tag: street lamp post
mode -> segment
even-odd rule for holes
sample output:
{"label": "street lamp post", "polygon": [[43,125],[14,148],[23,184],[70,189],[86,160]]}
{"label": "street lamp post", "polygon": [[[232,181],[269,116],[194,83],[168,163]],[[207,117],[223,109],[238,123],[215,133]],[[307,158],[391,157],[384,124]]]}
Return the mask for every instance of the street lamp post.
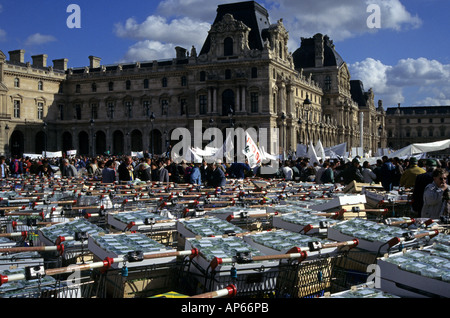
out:
{"label": "street lamp post", "polygon": [[282,123],[281,121],[282,129],[282,144],[283,158],[285,161],[285,150],[286,146],[285,139],[285,124],[286,116],[284,112],[283,112],[281,116]]}
{"label": "street lamp post", "polygon": [[230,127],[231,129],[234,125],[233,118],[233,108],[232,110],[231,105],[229,109],[228,115],[230,119]]}
{"label": "street lamp post", "polygon": [[43,123],[44,137],[44,158],[47,158],[47,123],[45,122]]}
{"label": "street lamp post", "polygon": [[[6,136],[6,140],[5,144],[7,147],[5,152],[7,153],[10,152],[9,139],[9,130],[10,128],[8,124],[6,124],[5,128]],[[9,155],[11,155],[10,153]]]}
{"label": "street lamp post", "polygon": [[[307,93],[306,98],[303,103],[304,107],[304,110],[306,110],[307,119],[306,120],[306,130],[307,136],[306,134],[307,139],[306,141],[308,145],[309,142],[309,131],[308,127],[309,121],[309,111],[310,113],[309,105],[313,104],[310,101]],[[307,108],[309,109],[306,109]]]}
{"label": "street lamp post", "polygon": [[154,152],[154,124],[155,116],[153,112],[152,112],[150,116],[151,126],[151,157],[153,160]]}
{"label": "street lamp post", "polygon": [[302,119],[300,118],[298,118],[297,122],[299,134],[298,137],[299,137],[297,143],[301,142],[300,141],[301,131]]}
{"label": "street lamp post", "polygon": [[381,125],[378,127],[379,139],[379,147],[381,150],[382,146],[382,139],[383,127]]}
{"label": "street lamp post", "polygon": [[91,134],[91,156],[93,157],[95,156],[94,151],[94,124],[95,122],[93,118],[90,120]]}

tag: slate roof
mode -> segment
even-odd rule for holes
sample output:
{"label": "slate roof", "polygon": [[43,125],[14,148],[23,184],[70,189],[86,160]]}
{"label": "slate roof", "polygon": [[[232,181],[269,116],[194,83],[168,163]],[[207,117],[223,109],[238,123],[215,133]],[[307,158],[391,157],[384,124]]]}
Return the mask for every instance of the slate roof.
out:
{"label": "slate roof", "polygon": [[[406,106],[404,107],[400,107],[400,109],[403,113],[405,115],[420,114],[418,115],[431,114],[446,114],[450,117],[450,106]],[[388,107],[386,111],[386,115],[394,115],[399,107]]]}
{"label": "slate roof", "polygon": [[[313,37],[311,38],[303,38],[300,47],[293,53],[293,57],[294,63],[296,69],[307,68],[315,68],[315,41]],[[345,62],[342,58],[337,52],[334,47],[332,43],[327,36],[324,36],[324,67],[333,66],[340,66]]]}
{"label": "slate roof", "polygon": [[[225,14],[229,14],[233,15],[234,19],[238,20],[242,22],[251,29],[249,36],[249,45],[250,49],[255,49],[262,50],[264,42],[262,36],[262,31],[270,26],[267,10],[255,1],[246,1],[242,2],[219,5],[217,10],[217,14],[213,25],[222,20],[222,19]],[[205,54],[209,52],[211,43],[210,42],[210,36],[208,35],[199,54]]]}

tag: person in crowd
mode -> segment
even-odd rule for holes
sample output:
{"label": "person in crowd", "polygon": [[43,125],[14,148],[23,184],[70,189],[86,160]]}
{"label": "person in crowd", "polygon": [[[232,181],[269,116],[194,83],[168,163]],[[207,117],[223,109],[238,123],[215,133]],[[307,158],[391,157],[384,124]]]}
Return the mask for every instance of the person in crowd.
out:
{"label": "person in crowd", "polygon": [[368,183],[370,184],[375,182],[377,178],[376,174],[373,171],[370,167],[369,163],[368,161],[364,161],[363,166],[361,172],[363,177],[363,181],[364,183]]}
{"label": "person in crowd", "polygon": [[200,172],[201,176],[202,184],[207,184],[209,176],[208,175],[210,168],[208,164],[205,160],[202,160],[202,163],[200,167]]}
{"label": "person in crowd", "polygon": [[289,165],[292,170],[292,180],[299,182],[300,178],[300,172],[295,163],[293,160],[290,160],[289,163]]}
{"label": "person in crowd", "polygon": [[218,163],[216,162],[215,161],[212,165],[212,173],[210,181],[210,186],[216,188],[225,186],[226,182],[226,178],[224,173],[222,169],[218,168]]}
{"label": "person in crowd", "polygon": [[24,174],[29,175],[30,175],[30,169],[32,165],[32,161],[31,161],[30,157],[27,156],[23,161],[23,170]]}
{"label": "person in crowd", "polygon": [[174,163],[170,157],[168,157],[164,160],[166,160],[166,168],[168,171],[169,177],[169,181],[175,183],[179,183],[180,181],[180,176],[178,168],[176,164],[177,163]]}
{"label": "person in crowd", "polygon": [[78,172],[77,170],[71,161],[68,160],[70,159],[63,159],[62,162],[63,163],[61,171],[61,176],[66,177],[76,177],[78,176]]}
{"label": "person in crowd", "polygon": [[97,163],[97,168],[94,173],[93,176],[93,178],[97,180],[101,180],[102,178],[102,172],[105,166],[105,162],[102,160],[98,160]]}
{"label": "person in crowd", "polygon": [[132,163],[133,160],[131,156],[126,156],[118,168],[118,177],[120,182],[126,182],[133,181],[134,179],[134,169]]}
{"label": "person in crowd", "polygon": [[293,171],[288,161],[285,161],[283,166],[282,167],[282,174],[285,180],[289,181],[293,179]]}
{"label": "person in crowd", "polygon": [[407,188],[413,188],[415,184],[417,176],[426,172],[424,169],[418,166],[418,162],[417,158],[413,157],[411,157],[409,161],[409,163],[408,167],[403,173],[401,176],[400,181],[400,186]]}
{"label": "person in crowd", "polygon": [[381,183],[385,191],[391,191],[393,186],[393,175],[395,172],[395,167],[391,161],[387,156],[383,156],[382,158],[383,164],[381,168],[380,174],[381,178]]}
{"label": "person in crowd", "polygon": [[321,167],[317,172],[315,176],[315,183],[320,184],[322,184],[322,176],[325,170],[328,169],[329,165],[329,162],[327,161],[325,161],[322,165]]}
{"label": "person in crowd", "polygon": [[42,160],[42,164],[38,167],[38,176],[42,177],[46,177],[49,178],[53,177],[55,172],[50,165],[48,160],[47,159],[43,159],[45,160]]}
{"label": "person in crowd", "polygon": [[335,174],[334,168],[335,170],[336,162],[334,161],[330,161],[328,164],[328,165],[324,172],[322,173],[321,178],[321,182],[325,184],[335,183],[335,178],[334,176]]}
{"label": "person in crowd", "polygon": [[11,160],[10,165],[10,176],[14,178],[18,178],[22,175],[23,171],[23,165],[22,158],[18,158],[18,156],[15,156],[13,160]]}
{"label": "person in crowd", "polygon": [[[235,178],[240,179],[244,179],[245,177],[245,173],[251,170],[251,169],[248,163],[248,161],[246,158],[245,163],[239,162],[233,162],[231,165],[230,169]],[[216,164],[217,166],[217,161]]]}
{"label": "person in crowd", "polygon": [[394,171],[392,178],[392,187],[396,187],[400,186],[400,180],[402,175],[404,171],[401,161],[398,157],[394,157],[392,161],[393,164],[395,168]]}
{"label": "person in crowd", "polygon": [[157,173],[157,177],[156,181],[164,182],[168,183],[169,181],[169,179],[168,170],[165,168],[164,161],[160,159],[157,163],[158,164]]}
{"label": "person in crowd", "polygon": [[195,162],[193,166],[192,171],[190,175],[190,184],[199,185],[203,184],[202,183],[202,177],[200,169],[201,163],[197,162]]}
{"label": "person in crowd", "polygon": [[437,162],[432,159],[427,159],[425,165],[426,172],[417,176],[415,182],[412,194],[412,198],[411,209],[415,213],[417,217],[421,217],[421,212],[423,204],[423,195],[425,188],[428,184],[433,182],[432,172],[437,168]]}
{"label": "person in crowd", "polygon": [[361,173],[360,168],[360,163],[359,159],[355,158],[354,158],[347,168],[343,171],[342,176],[342,183],[346,185],[354,181],[361,183],[364,181],[363,176]]}
{"label": "person in crowd", "polygon": [[447,183],[447,179],[448,175],[447,171],[441,168],[436,168],[432,173],[433,182],[427,185],[425,188],[423,196],[423,206],[421,212],[421,216],[425,218],[438,219],[443,215],[448,203],[449,199],[449,189]]}
{"label": "person in crowd", "polygon": [[139,165],[137,173],[137,178],[142,181],[151,181],[152,179],[151,173],[151,169],[150,165],[146,162],[145,161],[140,164]]}
{"label": "person in crowd", "polygon": [[87,170],[88,175],[92,177],[95,173],[98,168],[98,162],[97,158],[92,158],[89,162],[89,163],[86,168]]}
{"label": "person in crowd", "polygon": [[105,164],[105,166],[102,171],[102,183],[108,184],[113,183],[117,180],[115,167],[116,163],[115,161],[110,159]]}
{"label": "person in crowd", "polygon": [[3,179],[5,179],[9,177],[9,167],[6,163],[6,158],[3,156],[1,156],[0,159],[0,177]]}
{"label": "person in crowd", "polygon": [[373,167],[373,172],[374,172],[376,176],[375,183],[381,183],[382,179],[381,174],[381,168],[383,164],[383,161],[381,159],[377,159],[376,162],[374,169]]}

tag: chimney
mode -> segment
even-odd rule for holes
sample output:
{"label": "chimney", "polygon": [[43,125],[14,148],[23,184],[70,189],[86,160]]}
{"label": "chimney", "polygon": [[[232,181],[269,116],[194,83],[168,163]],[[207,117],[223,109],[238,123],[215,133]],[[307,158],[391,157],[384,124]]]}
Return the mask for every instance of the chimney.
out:
{"label": "chimney", "polygon": [[176,57],[177,59],[181,59],[186,58],[186,54],[187,50],[186,49],[179,46],[177,46],[176,48],[175,46],[176,53]]}
{"label": "chimney", "polygon": [[323,67],[324,63],[324,38],[322,34],[318,33],[319,34],[314,35],[315,57],[315,67]]}
{"label": "chimney", "polygon": [[42,54],[38,55],[32,56],[33,62],[33,66],[38,67],[47,67],[47,59],[48,55],[44,54]]}
{"label": "chimney", "polygon": [[67,71],[68,59],[56,59],[58,60],[53,60],[54,69],[58,70],[62,70]]}
{"label": "chimney", "polygon": [[9,51],[10,58],[10,62],[15,63],[24,63],[24,60],[25,50],[16,50],[12,51]]}
{"label": "chimney", "polygon": [[99,68],[101,66],[100,61],[101,63],[101,58],[93,56],[89,56],[90,64],[90,68]]}

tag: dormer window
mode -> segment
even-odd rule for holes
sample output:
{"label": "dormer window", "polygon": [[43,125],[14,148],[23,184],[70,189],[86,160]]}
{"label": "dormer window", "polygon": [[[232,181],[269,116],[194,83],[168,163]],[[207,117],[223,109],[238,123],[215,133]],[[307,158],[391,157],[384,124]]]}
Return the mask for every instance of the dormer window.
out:
{"label": "dormer window", "polygon": [[233,55],[233,39],[229,37],[227,37],[224,41],[224,56],[229,56]]}

